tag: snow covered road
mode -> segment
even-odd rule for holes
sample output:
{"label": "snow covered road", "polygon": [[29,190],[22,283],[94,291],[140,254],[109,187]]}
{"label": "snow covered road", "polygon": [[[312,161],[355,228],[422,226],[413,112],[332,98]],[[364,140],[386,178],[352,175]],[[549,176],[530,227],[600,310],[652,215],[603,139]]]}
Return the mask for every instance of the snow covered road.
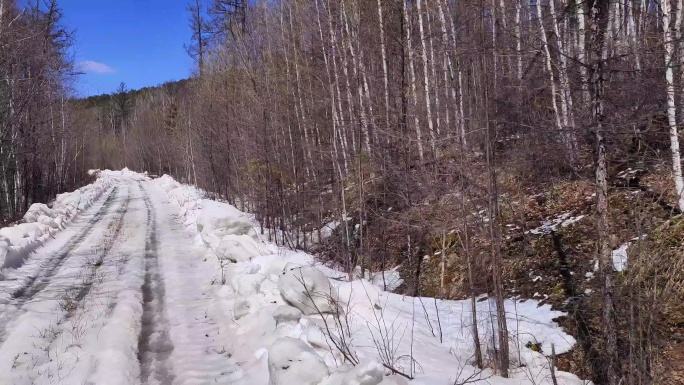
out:
{"label": "snow covered road", "polygon": [[[80,198],[75,204],[77,215],[68,217],[68,226],[62,227],[23,261],[12,261],[16,268],[3,268],[0,283],[0,385],[57,384],[119,385],[123,384],[346,385],[448,385],[462,383],[504,385],[523,384],[550,385],[548,358],[525,347],[531,340],[545,351],[567,352],[575,342],[551,320],[563,314],[533,301],[506,301],[514,362],[520,363],[510,379],[497,378],[491,370],[473,367],[470,302],[412,298],[384,292],[366,280],[345,281],[343,273],[320,265],[307,253],[283,249],[264,240],[253,217],[227,204],[204,199],[201,190],[180,184],[167,177],[154,180],[126,170],[101,172],[97,182],[72,196],[96,197],[82,204]],[[492,351],[491,302],[480,301],[477,316],[484,352]],[[575,385],[583,383],[570,373],[557,372],[558,384]]]}
{"label": "snow covered road", "polygon": [[149,186],[145,200],[148,210],[147,242],[145,250],[146,268],[143,290],[144,308],[142,332],[140,336],[139,353],[143,383],[177,384],[224,384],[233,383],[235,379],[231,374],[238,370],[236,364],[229,359],[226,347],[219,343],[217,322],[209,316],[207,305],[211,302],[212,278],[216,273],[197,248],[193,247],[193,239],[186,231],[176,214],[177,208],[169,206],[167,195],[157,187]]}
{"label": "snow covered road", "polygon": [[[148,182],[121,179],[88,210],[82,213],[69,227],[36,251],[21,268],[7,271],[7,277],[0,282],[0,384],[79,384],[83,383],[118,384],[227,383],[234,364],[222,355],[222,348],[215,343],[216,328],[202,307],[203,293],[208,296],[209,281],[201,268],[202,257],[192,245],[192,239],[174,215],[165,193]],[[194,279],[204,274],[204,279]]]}

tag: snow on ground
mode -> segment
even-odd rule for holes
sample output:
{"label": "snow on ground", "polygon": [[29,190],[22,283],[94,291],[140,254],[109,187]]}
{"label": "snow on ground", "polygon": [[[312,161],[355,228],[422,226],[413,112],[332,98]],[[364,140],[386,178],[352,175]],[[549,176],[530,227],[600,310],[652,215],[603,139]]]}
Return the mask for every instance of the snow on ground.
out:
{"label": "snow on ground", "polygon": [[[471,302],[407,297],[382,290],[384,277],[389,289],[401,279],[396,269],[349,282],[347,274],[317,263],[311,255],[266,242],[254,217],[224,203],[208,200],[201,190],[180,184],[166,176],[154,180],[130,171],[95,171],[98,181],[79,190],[89,203],[82,205],[79,197],[61,201],[77,202],[66,227],[30,254],[19,268],[6,269],[5,279],[0,281],[0,384],[226,384],[249,385],[447,385],[468,383],[481,385],[552,384],[548,357],[553,346],[558,354],[569,351],[575,343],[552,319],[564,315],[534,301],[505,301],[513,366],[509,380],[495,376],[491,369],[496,331],[495,303],[479,297],[474,318]],[[474,365],[473,321],[477,326],[487,369],[479,370]],[[557,372],[558,385],[585,384],[569,373]],[[44,207],[35,207],[29,220],[52,216]],[[49,210],[61,208],[56,202]]]}
{"label": "snow on ground", "polygon": [[387,291],[391,292],[397,289],[403,282],[399,272],[399,266],[392,269],[369,274],[370,278],[370,282],[376,286]]}
{"label": "snow on ground", "polygon": [[[193,187],[181,185],[166,176],[153,181],[164,189],[173,203],[178,205],[186,226],[195,220],[195,245],[203,247],[206,259],[219,273],[213,275],[215,296],[210,307],[209,318],[226,320],[217,325],[221,335],[227,335],[226,349],[239,367],[236,373],[237,383],[254,384],[440,384],[468,383],[481,384],[551,384],[548,356],[554,345],[557,355],[570,350],[576,342],[552,320],[564,314],[534,301],[506,301],[510,340],[511,360],[518,368],[514,369],[510,379],[497,378],[490,369],[480,370],[474,367],[471,301],[452,301],[407,297],[380,290],[382,275],[373,276],[373,283],[363,280],[345,281],[346,274],[319,264],[307,253],[277,247],[263,240],[252,217],[227,204],[203,199],[204,194]],[[483,353],[490,364],[494,354],[495,324],[495,306],[493,301],[482,299],[476,303],[477,322]],[[559,372],[557,376],[559,384],[585,384],[572,374]],[[394,282],[400,279],[396,270],[385,272],[386,280]],[[540,353],[527,348],[530,343],[540,347]]]}
{"label": "snow on ground", "polygon": [[[100,175],[95,182],[72,192],[59,194],[51,205],[36,203],[32,204],[23,217],[23,222],[4,228],[0,228],[0,270],[21,267],[28,254],[52,238],[58,232],[63,229],[74,219],[76,215],[86,210],[101,196],[112,189],[119,178],[134,178],[138,180],[150,179],[144,175],[135,173],[125,169],[121,171],[107,171],[91,170],[90,175]],[[0,276],[3,276],[2,270]]]}
{"label": "snow on ground", "polygon": [[[127,266],[129,254],[136,245],[135,227],[140,220],[135,214],[135,202],[131,203],[129,186],[117,186],[116,190],[90,210],[86,210],[75,223],[37,251],[22,268],[10,271],[8,279],[2,282],[2,316],[0,322],[0,383],[17,384],[82,383],[69,381],[73,376],[84,377],[102,357],[107,357],[106,349],[116,350],[120,354],[126,354],[126,348],[114,349],[109,344],[124,341],[127,334],[137,336],[134,320],[140,317],[122,309],[139,307],[140,300],[135,295],[137,283],[127,278],[140,274],[134,262]],[[110,333],[112,323],[125,323],[118,333]],[[116,360],[108,359],[115,368]],[[128,354],[136,355],[128,347]]]}
{"label": "snow on ground", "polygon": [[554,231],[559,227],[566,227],[571,225],[583,219],[584,215],[573,216],[571,213],[564,213],[555,218],[549,219],[542,221],[542,225],[534,229],[525,232],[537,235],[548,234]]}
{"label": "snow on ground", "polygon": [[627,268],[628,256],[627,251],[632,242],[628,242],[623,244],[618,248],[612,251],[612,256],[613,266],[614,270],[619,272],[623,271]]}

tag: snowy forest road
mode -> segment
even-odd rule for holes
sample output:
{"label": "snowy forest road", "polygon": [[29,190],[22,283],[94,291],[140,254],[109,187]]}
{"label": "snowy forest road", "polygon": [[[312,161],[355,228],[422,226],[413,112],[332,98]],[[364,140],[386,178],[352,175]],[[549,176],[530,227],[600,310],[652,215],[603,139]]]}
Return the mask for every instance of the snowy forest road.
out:
{"label": "snowy forest road", "polygon": [[[119,187],[113,187],[102,199],[102,203],[91,208],[80,217],[65,231],[61,233],[47,245],[41,249],[20,269],[13,272],[0,283],[1,296],[3,305],[0,315],[0,343],[4,343],[10,333],[6,331],[7,326],[15,322],[25,308],[29,311],[34,303],[42,302],[46,298],[55,298],[66,293],[65,289],[72,290],[78,286],[63,288],[64,277],[56,277],[52,286],[54,276],[58,273],[63,265],[69,264],[69,260],[89,252],[88,248],[90,244],[101,243],[105,234],[99,229],[103,224],[114,221],[116,215],[120,223],[123,216],[122,198],[118,196]],[[104,226],[109,228],[109,223]]]}
{"label": "snowy forest road", "polygon": [[207,311],[211,271],[193,245],[192,237],[181,224],[164,191],[147,181],[119,178],[116,184],[67,228],[34,252],[21,268],[9,271],[0,284],[0,384],[161,384],[232,383],[233,364],[219,341],[216,324]]}
{"label": "snowy forest road", "polygon": [[[508,327],[514,334],[515,358],[520,365],[509,379],[497,377],[470,364],[473,348],[470,321],[473,317],[471,300],[427,300],[381,290],[390,279],[401,280],[394,269],[363,279],[341,280],[345,273],[320,263],[311,254],[278,246],[265,237],[256,218],[227,203],[206,198],[205,192],[194,186],[180,184],[167,175],[155,179],[126,169],[94,171],[96,181],[73,192],[59,195],[51,206],[38,205],[26,213],[23,223],[1,229],[0,244],[34,251],[22,260],[12,259],[13,267],[0,269],[0,385],[62,384],[105,385],[180,385],[205,384],[256,385],[320,384],[325,385],[451,385],[458,382],[479,385],[553,385],[546,355],[525,347],[534,340],[543,350],[563,354],[572,348],[576,341],[552,320],[565,314],[533,300],[507,301]],[[492,301],[477,301],[479,341],[493,341]],[[586,382],[571,374],[556,370],[557,385],[580,385]],[[32,214],[38,210],[67,225],[29,233],[50,221]],[[350,354],[358,365],[346,364],[344,354]],[[391,359],[393,370],[383,360]]]}

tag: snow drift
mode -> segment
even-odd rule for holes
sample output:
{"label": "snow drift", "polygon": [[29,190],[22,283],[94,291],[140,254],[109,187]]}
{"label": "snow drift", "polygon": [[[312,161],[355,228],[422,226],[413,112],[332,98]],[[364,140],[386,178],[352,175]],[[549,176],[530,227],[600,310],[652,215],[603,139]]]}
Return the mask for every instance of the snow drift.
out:
{"label": "snow drift", "polygon": [[[462,383],[506,385],[521,384],[552,385],[549,354],[554,346],[557,355],[569,351],[576,342],[552,320],[565,314],[534,301],[507,300],[505,304],[510,337],[511,362],[515,365],[508,379],[497,377],[490,368],[479,369],[474,366],[471,301],[454,301],[407,297],[383,291],[382,276],[373,275],[371,281],[357,279],[350,282],[339,280],[347,274],[317,264],[313,256],[303,252],[284,249],[263,240],[253,217],[228,204],[205,199],[206,194],[194,187],[180,184],[167,175],[153,181],[167,193],[170,201],[179,207],[180,218],[195,237],[197,246],[205,249],[205,260],[214,262],[217,275],[211,310],[213,315],[226,321],[220,325],[221,332],[230,335],[232,359],[239,363],[241,383],[271,385],[287,384],[352,385],[400,384],[449,385]],[[482,351],[488,363],[493,359],[496,338],[495,303],[483,297],[477,304],[477,318]],[[558,384],[573,385],[588,384],[571,374],[556,372]]]}
{"label": "snow drift", "polygon": [[125,169],[121,171],[97,170],[91,170],[89,174],[96,176],[96,181],[74,191],[57,195],[55,200],[49,205],[41,203],[35,203],[31,205],[20,223],[0,229],[0,269],[20,267],[29,253],[39,247],[59,231],[64,229],[77,215],[87,209],[104,194],[110,192],[117,179],[123,177],[134,178],[138,180],[150,179],[143,174],[135,173]]}

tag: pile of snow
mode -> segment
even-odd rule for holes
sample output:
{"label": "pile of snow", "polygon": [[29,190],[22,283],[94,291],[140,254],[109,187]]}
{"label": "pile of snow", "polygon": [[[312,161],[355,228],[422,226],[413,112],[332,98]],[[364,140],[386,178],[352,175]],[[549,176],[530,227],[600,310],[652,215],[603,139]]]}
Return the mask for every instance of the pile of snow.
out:
{"label": "pile of snow", "polygon": [[290,385],[294,384],[309,385],[315,385],[319,383],[330,374],[327,366],[319,355],[315,352],[313,348],[301,340],[288,337],[284,337],[275,341],[268,349],[268,370],[272,385]]}
{"label": "pile of snow", "polygon": [[337,307],[338,297],[329,280],[320,270],[310,266],[302,266],[294,264],[288,264],[283,273],[278,279],[277,285],[282,297],[290,304],[298,309],[303,313],[307,315],[315,314],[334,313],[337,311]]}
{"label": "pile of snow", "polygon": [[179,214],[183,223],[197,235],[195,244],[206,248],[207,257],[234,262],[248,260],[262,254],[262,250],[266,245],[262,240],[256,229],[257,224],[253,218],[230,205],[205,198],[207,193],[195,187],[180,184],[167,174],[153,181],[167,193],[170,202],[179,207]]}
{"label": "pile of snow", "polygon": [[624,271],[627,267],[628,256],[627,251],[632,242],[628,242],[623,244],[618,248],[612,251],[612,258],[614,270],[620,272]]}
{"label": "pile of snow", "polygon": [[320,231],[321,233],[321,240],[323,240],[331,236],[332,236],[333,232],[341,225],[340,221],[334,220],[322,226]]}
{"label": "pile of snow", "polygon": [[[376,272],[372,272],[367,269],[364,277],[368,277],[369,281],[374,285],[381,289],[387,291],[392,292],[401,286],[403,282],[403,279],[400,274],[399,269],[402,266],[397,266],[389,270]],[[357,266],[355,273],[355,278],[362,278],[360,274],[361,269]]]}
{"label": "pile of snow", "polygon": [[549,219],[543,221],[541,226],[526,232],[527,233],[538,235],[548,234],[557,230],[558,227],[566,227],[571,225],[579,221],[584,218],[584,215],[573,216],[571,213],[565,213],[555,218]]}
{"label": "pile of snow", "polygon": [[615,271],[621,272],[627,269],[628,265],[628,250],[634,242],[645,239],[646,235],[645,234],[638,237],[634,237],[629,241],[624,243],[617,248],[612,251],[612,257],[613,267]]}
{"label": "pile of snow", "polygon": [[111,189],[117,178],[126,177],[133,178],[137,180],[145,180],[146,176],[125,169],[121,171],[97,170],[90,170],[89,175],[98,177],[94,182],[71,192],[58,194],[54,202],[49,205],[41,203],[33,203],[23,217],[23,222],[0,229],[0,269],[20,267],[29,253],[41,245],[59,231],[64,229],[74,218],[77,214],[87,209],[105,193]]}
{"label": "pile of snow", "polygon": [[[341,221],[335,220],[330,221],[326,223],[318,229],[313,230],[313,231],[303,234],[310,242],[315,243],[321,242],[331,237],[336,230],[344,223],[344,216]],[[346,217],[347,222],[353,219],[350,217]]]}
{"label": "pile of snow", "polygon": [[183,186],[168,175],[161,176],[153,181],[166,192],[171,202],[180,208],[180,216],[183,223],[189,227],[195,227],[198,213],[201,211],[201,203],[206,194],[202,190],[189,186]]}
{"label": "pile of snow", "polygon": [[141,182],[151,180],[147,172],[141,173],[129,170],[128,168],[123,168],[125,169],[115,171],[109,170],[90,170],[89,174],[101,177],[111,178],[117,180],[117,179],[124,180],[132,180]]}
{"label": "pile of snow", "polygon": [[[568,352],[576,342],[552,320],[565,314],[535,301],[506,300],[505,304],[512,368],[508,379],[496,376],[491,365],[496,349],[496,304],[486,297],[476,303],[477,315],[473,317],[471,302],[408,297],[381,290],[383,279],[394,283],[401,280],[396,269],[377,275],[370,275],[372,282],[361,279],[346,281],[346,273],[317,264],[313,256],[300,251],[288,250],[262,240],[255,228],[259,226],[250,215],[241,212],[229,204],[203,199],[203,194],[194,187],[181,185],[166,176],[155,181],[179,208],[183,219],[196,236],[196,244],[206,250],[207,262],[215,264],[223,279],[223,285],[214,285],[212,317],[227,320],[219,325],[221,334],[230,336],[232,346],[227,347],[234,361],[239,363],[244,383],[259,385],[301,384],[316,385],[443,385],[459,383],[502,385],[551,385],[550,360],[552,345],[557,354]],[[476,323],[486,367],[481,370],[474,366],[473,319]],[[556,372],[558,384],[571,385],[588,384],[571,374]],[[572,219],[568,216],[557,223],[561,226]]]}

